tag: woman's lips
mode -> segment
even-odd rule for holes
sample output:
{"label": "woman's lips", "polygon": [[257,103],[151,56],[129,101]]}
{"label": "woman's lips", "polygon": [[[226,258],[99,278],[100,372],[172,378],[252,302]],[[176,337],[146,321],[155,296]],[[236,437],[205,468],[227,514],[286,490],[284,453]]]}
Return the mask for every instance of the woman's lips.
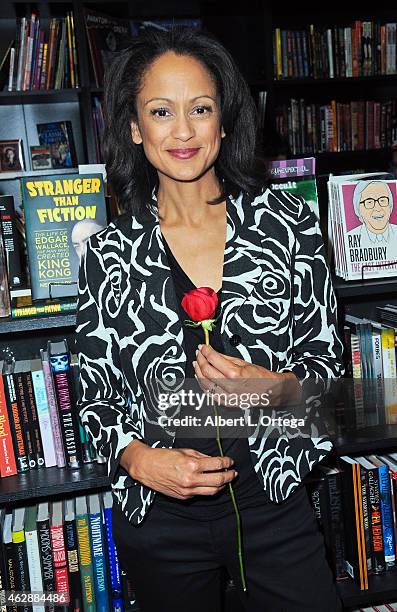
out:
{"label": "woman's lips", "polygon": [[174,157],[181,159],[188,159],[196,155],[199,150],[199,148],[190,148],[188,149],[168,149],[168,152]]}

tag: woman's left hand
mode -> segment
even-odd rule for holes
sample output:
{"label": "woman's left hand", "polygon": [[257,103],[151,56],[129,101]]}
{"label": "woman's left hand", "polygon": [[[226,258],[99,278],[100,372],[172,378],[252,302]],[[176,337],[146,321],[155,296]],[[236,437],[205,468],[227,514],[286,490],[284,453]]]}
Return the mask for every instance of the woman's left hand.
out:
{"label": "woman's left hand", "polygon": [[[297,378],[292,372],[281,373],[273,372],[262,366],[256,365],[239,358],[222,354],[209,345],[200,345],[194,363],[195,375],[201,388],[212,393],[216,402],[225,406],[237,407],[235,395],[244,394],[244,404],[250,403],[250,407],[262,407],[266,405],[270,407],[280,407],[298,402],[301,395],[301,388]],[[268,401],[264,405],[263,398],[267,397]]]}

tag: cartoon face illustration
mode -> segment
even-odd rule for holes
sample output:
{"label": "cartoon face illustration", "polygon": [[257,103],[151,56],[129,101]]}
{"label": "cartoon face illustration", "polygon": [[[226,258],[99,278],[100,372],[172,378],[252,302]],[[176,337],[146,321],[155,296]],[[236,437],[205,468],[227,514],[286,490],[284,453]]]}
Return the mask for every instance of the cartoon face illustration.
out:
{"label": "cartoon face illustration", "polygon": [[362,222],[367,227],[368,231],[375,233],[380,233],[384,232],[388,225],[393,206],[393,198],[390,189],[386,183],[381,181],[373,181],[364,187],[358,195],[358,200],[355,193],[356,200],[355,207],[356,213]]}
{"label": "cartoon face illustration", "polygon": [[73,245],[80,260],[86,249],[86,244],[89,236],[103,229],[103,226],[92,220],[85,219],[78,222],[74,225],[71,236],[72,242]]}
{"label": "cartoon face illustration", "polygon": [[69,368],[68,357],[67,355],[59,355],[55,356],[51,356],[50,359],[51,370],[54,372],[63,372],[68,371]]}

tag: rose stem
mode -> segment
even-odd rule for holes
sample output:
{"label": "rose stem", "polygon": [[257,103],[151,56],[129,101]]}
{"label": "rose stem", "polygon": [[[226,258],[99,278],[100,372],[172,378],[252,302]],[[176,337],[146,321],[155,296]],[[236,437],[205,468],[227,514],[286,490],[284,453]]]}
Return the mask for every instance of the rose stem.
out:
{"label": "rose stem", "polygon": [[[237,528],[237,536],[238,554],[240,570],[241,577],[243,588],[243,592],[247,590],[244,572],[242,555],[241,544],[241,538],[240,517],[237,505],[235,498],[234,491],[231,482],[228,482],[229,489],[236,516]],[[218,414],[217,409],[215,404],[214,409],[216,417],[216,438],[220,454],[223,458],[224,455],[219,432]],[[209,340],[209,331],[204,328],[205,340],[205,345],[210,345]]]}

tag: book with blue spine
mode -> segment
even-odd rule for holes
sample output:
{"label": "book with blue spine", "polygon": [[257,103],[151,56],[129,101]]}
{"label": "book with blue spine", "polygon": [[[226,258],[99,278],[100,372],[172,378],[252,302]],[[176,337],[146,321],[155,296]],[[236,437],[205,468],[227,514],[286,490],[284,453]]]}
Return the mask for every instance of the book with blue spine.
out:
{"label": "book with blue spine", "polygon": [[391,487],[389,469],[388,465],[375,455],[371,455],[367,457],[372,463],[378,467],[380,490],[381,509],[383,533],[384,551],[385,560],[387,568],[395,566],[396,554],[394,538],[394,527],[393,514],[391,500]]}
{"label": "book with blue spine", "polygon": [[106,560],[105,551],[105,542],[102,512],[99,495],[97,494],[92,494],[88,496],[88,516],[89,520],[93,565],[94,571],[96,607],[97,612],[107,612],[109,608],[109,596],[107,582]]}
{"label": "book with blue spine", "polygon": [[108,564],[110,577],[111,597],[111,606],[112,612],[124,612],[124,607],[121,578],[121,571],[117,551],[112,534],[112,512],[113,500],[111,491],[107,491],[102,494],[106,534]]}

